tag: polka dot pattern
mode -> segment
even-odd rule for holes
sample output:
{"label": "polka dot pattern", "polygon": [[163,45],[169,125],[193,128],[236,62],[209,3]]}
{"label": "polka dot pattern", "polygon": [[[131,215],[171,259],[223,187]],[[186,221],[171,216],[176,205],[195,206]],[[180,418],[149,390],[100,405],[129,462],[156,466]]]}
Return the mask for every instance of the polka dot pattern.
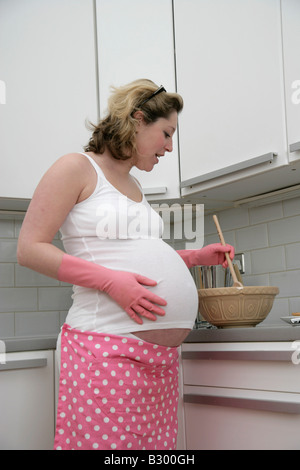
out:
{"label": "polka dot pattern", "polygon": [[78,331],[64,324],[62,331],[60,388],[54,449],[59,450],[172,450],[176,449],[177,434],[178,376],[178,355],[177,348],[168,348],[137,339],[119,336]]}

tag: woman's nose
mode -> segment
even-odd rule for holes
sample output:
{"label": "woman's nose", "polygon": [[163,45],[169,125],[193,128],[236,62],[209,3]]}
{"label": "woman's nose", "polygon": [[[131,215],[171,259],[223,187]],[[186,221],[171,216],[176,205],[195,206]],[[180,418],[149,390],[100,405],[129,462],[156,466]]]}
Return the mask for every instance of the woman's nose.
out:
{"label": "woman's nose", "polygon": [[165,148],[168,152],[172,152],[173,148],[173,140],[171,139],[166,143]]}

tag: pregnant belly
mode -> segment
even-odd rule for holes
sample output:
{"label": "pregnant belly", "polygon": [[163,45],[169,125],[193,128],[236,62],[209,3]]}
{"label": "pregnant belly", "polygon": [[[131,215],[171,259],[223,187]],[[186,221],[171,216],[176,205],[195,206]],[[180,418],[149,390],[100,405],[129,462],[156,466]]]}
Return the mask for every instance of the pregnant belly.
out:
{"label": "pregnant belly", "polygon": [[[150,324],[148,331],[133,330],[130,332],[145,341],[169,347],[175,347],[180,345],[185,339],[193,327],[198,308],[198,296],[195,284],[185,264],[174,250],[164,243],[161,250],[161,255],[159,259],[158,267],[154,267],[152,263],[148,267],[143,270],[143,274],[158,281],[157,286],[151,290],[167,301],[167,306],[163,307],[166,312],[165,317],[158,317],[156,322],[161,322],[161,327],[152,329]],[[180,326],[185,321],[189,321],[191,326],[188,328]],[[170,327],[164,323],[169,320]]]}
{"label": "pregnant belly", "polygon": [[188,335],[191,329],[175,328],[177,329],[171,329],[151,330],[139,332],[140,331],[134,331],[131,333],[145,341],[168,347],[176,347],[181,345]]}
{"label": "pregnant belly", "polygon": [[156,317],[156,321],[152,321],[143,317],[143,324],[139,325],[131,319],[127,313],[105,292],[84,289],[76,286],[73,298],[73,304],[67,319],[70,326],[86,330],[120,335],[130,333],[146,341],[169,347],[176,347],[182,343],[194,325],[198,310],[198,293],[191,274],[183,261],[174,249],[161,240],[155,239],[151,240],[126,240],[122,242],[105,241],[96,261],[108,268],[138,273],[156,281],[158,285],[145,287],[166,301],[167,305],[163,307],[165,315]]}

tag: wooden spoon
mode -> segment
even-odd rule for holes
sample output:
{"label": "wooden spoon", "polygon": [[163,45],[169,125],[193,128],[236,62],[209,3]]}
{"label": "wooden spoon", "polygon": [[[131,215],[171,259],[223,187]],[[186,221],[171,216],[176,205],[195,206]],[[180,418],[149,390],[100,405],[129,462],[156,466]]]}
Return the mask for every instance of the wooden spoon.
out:
{"label": "wooden spoon", "polygon": [[[227,261],[233,280],[233,287],[238,287],[242,288],[243,286],[243,284],[242,283],[238,281],[233,265],[228,252],[226,252],[225,255]],[[226,245],[221,229],[219,224],[218,219],[216,215],[213,215],[213,219],[215,223],[218,233],[221,243],[224,247]]]}

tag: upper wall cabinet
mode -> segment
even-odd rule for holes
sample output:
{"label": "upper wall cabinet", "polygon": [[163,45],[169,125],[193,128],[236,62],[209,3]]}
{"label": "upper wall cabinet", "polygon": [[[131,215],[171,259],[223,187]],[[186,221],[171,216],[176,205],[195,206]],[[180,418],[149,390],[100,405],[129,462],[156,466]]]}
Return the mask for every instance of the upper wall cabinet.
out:
{"label": "upper wall cabinet", "polygon": [[[172,0],[153,0],[149,2],[137,0],[96,0],[97,12],[98,57],[99,73],[100,101],[100,113],[102,118],[105,114],[107,106],[107,100],[111,91],[111,86],[120,86],[140,78],[147,78],[153,80],[158,86],[163,85],[167,91],[175,92],[174,44],[173,29]],[[149,199],[175,198],[179,196],[179,172],[177,134],[174,135],[174,151],[164,156],[150,173],[142,172],[134,169],[133,174],[137,177]]]}
{"label": "upper wall cabinet", "polygon": [[86,127],[86,119],[93,121],[97,119],[97,103],[94,37],[93,0],[11,0],[0,2],[0,78],[6,89],[6,98],[2,97],[0,105],[0,150],[2,170],[0,174],[0,198],[31,198],[34,190],[43,174],[52,163],[65,153],[80,151],[87,142],[90,134]]}
{"label": "upper wall cabinet", "polygon": [[282,17],[283,39],[284,64],[285,80],[287,119],[288,149],[290,162],[300,159],[300,62],[299,58],[300,50],[300,4],[299,0],[282,0]]}
{"label": "upper wall cabinet", "polygon": [[194,191],[200,191],[230,182],[288,164],[286,135],[282,53],[280,0],[229,0],[225,2],[221,0],[174,0],[175,36],[178,92],[182,94],[185,102],[185,107],[179,121],[180,138],[181,180],[182,191],[184,195]]}

